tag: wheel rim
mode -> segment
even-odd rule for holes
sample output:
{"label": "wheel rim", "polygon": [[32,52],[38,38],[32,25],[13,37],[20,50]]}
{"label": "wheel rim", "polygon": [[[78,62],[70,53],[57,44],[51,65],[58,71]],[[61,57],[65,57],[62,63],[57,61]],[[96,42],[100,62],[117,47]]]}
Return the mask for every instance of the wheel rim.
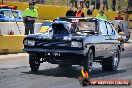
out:
{"label": "wheel rim", "polygon": [[113,67],[116,69],[118,67],[119,59],[119,55],[118,50],[115,54],[115,55],[113,59]]}
{"label": "wheel rim", "polygon": [[118,65],[118,58],[116,56],[114,59],[114,64],[113,62],[114,67],[117,67]]}
{"label": "wheel rim", "polygon": [[39,66],[39,61],[35,60],[34,63],[36,68],[40,67]]}
{"label": "wheel rim", "polygon": [[29,58],[29,62],[31,70],[31,71],[36,72],[38,71],[40,64],[40,58],[38,58],[38,57],[34,55],[30,55]]}
{"label": "wheel rim", "polygon": [[92,49],[91,51],[90,49],[89,55],[88,59],[89,58],[88,62],[89,64],[88,65],[88,69],[90,73],[92,71],[92,67],[93,57]]}

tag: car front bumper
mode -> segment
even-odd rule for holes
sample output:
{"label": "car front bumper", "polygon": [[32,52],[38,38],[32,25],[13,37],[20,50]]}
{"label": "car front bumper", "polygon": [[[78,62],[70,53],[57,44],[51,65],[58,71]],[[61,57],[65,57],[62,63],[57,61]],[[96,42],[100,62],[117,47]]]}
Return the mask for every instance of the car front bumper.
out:
{"label": "car front bumper", "polygon": [[57,53],[70,54],[79,54],[86,55],[87,53],[87,51],[85,50],[71,50],[57,49],[48,49],[34,48],[23,48],[23,51],[26,51],[28,53]]}

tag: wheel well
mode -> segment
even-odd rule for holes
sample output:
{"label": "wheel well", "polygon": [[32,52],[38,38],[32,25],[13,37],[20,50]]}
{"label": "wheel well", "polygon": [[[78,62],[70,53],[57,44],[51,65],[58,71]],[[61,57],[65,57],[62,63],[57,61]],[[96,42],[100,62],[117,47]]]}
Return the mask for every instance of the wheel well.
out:
{"label": "wheel well", "polygon": [[95,57],[95,46],[93,44],[92,47],[91,45],[89,49],[93,49],[92,50],[94,54]]}
{"label": "wheel well", "polygon": [[122,51],[120,46],[118,44],[117,49],[118,47],[120,51]]}

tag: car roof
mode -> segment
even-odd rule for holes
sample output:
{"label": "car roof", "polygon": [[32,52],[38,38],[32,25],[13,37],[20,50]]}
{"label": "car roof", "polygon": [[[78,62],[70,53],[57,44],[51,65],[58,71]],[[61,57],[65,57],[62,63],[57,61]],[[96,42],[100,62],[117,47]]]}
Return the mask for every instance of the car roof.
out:
{"label": "car roof", "polygon": [[10,9],[0,9],[0,11],[20,11],[22,10],[18,10]]}
{"label": "car roof", "polygon": [[52,23],[60,23],[64,24],[67,23],[68,24],[69,23],[70,25],[70,22],[64,21],[55,21]]}
{"label": "car roof", "polygon": [[9,11],[12,9],[0,9],[0,11],[10,10]]}
{"label": "car roof", "polygon": [[108,20],[98,18],[92,17],[59,17],[56,19],[82,19],[95,20],[102,21],[106,21]]}

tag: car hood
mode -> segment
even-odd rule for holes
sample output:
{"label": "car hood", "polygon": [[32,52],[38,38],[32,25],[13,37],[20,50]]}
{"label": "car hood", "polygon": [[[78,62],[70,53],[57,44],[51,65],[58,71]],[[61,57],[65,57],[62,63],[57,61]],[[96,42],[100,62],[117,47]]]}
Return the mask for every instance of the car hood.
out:
{"label": "car hood", "polygon": [[46,33],[39,33],[35,34],[32,34],[25,37],[25,39],[38,40],[56,40],[57,41],[58,40],[71,41],[71,40],[80,41],[84,40],[86,37],[87,36],[80,36],[66,35],[57,35]]}
{"label": "car hood", "polygon": [[22,18],[18,19],[20,18],[0,18],[0,22],[17,22],[15,21],[20,22],[24,21],[23,20]]}

